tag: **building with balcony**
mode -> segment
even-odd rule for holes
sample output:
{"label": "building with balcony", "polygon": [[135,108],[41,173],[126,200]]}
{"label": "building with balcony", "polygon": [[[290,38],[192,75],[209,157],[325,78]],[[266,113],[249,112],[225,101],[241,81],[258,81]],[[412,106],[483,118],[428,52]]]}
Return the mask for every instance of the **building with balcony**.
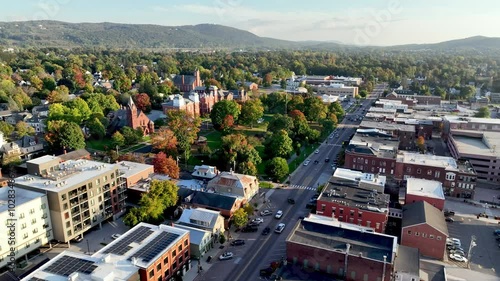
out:
{"label": "building with balcony", "polygon": [[[43,193],[16,188],[12,190],[11,188],[0,188],[0,217],[4,231],[0,231],[0,268],[7,266],[11,261],[10,255],[13,248],[16,260],[25,258],[27,262],[27,254],[39,248],[40,246],[48,244],[53,238],[52,226],[47,195]],[[15,233],[14,240],[9,240],[11,230]],[[9,205],[14,205],[16,208],[9,208]],[[11,242],[16,242],[12,246]]]}
{"label": "building with balcony", "polygon": [[24,281],[37,280],[70,281],[89,280],[138,280],[142,281],[175,280],[176,275],[182,276],[190,267],[190,248],[189,231],[165,225],[156,226],[144,223],[140,223],[130,230],[91,256],[69,251],[64,251],[22,279]]}
{"label": "building with balcony", "polygon": [[[389,235],[373,232],[368,229],[358,226],[344,223],[318,216],[310,215],[310,217],[297,221],[286,240],[286,257],[288,262],[298,265],[305,269],[319,271],[332,275],[332,279],[337,278],[344,280],[367,280],[371,281],[380,280],[388,281],[393,280],[394,266],[398,251],[397,238]],[[403,263],[413,262],[412,267],[415,261],[403,261]]]}
{"label": "building with balcony", "polygon": [[383,233],[385,229],[388,218],[389,204],[389,195],[369,187],[351,186],[340,185],[334,181],[333,176],[326,185],[323,191],[317,199],[317,204],[316,213],[323,216],[335,218],[342,222],[373,228],[376,232]]}
{"label": "building with balcony", "polygon": [[60,157],[46,155],[26,162],[28,174],[15,179],[15,184],[18,188],[46,193],[54,235],[54,239],[63,242],[67,242],[81,235],[86,231],[108,219],[117,217],[125,211],[126,184],[120,176],[118,165],[114,164],[108,164],[84,159],[63,161]]}
{"label": "building with balcony", "polygon": [[442,211],[444,208],[445,198],[443,190],[442,183],[438,181],[427,180],[423,179],[413,178],[407,178],[406,189],[405,203],[409,204],[417,202],[424,201]]}
{"label": "building with balcony", "polygon": [[401,245],[419,249],[419,250],[422,255],[442,260],[445,254],[446,246],[446,240],[448,237],[448,231],[443,212],[424,201],[414,203],[403,206],[402,230],[401,235]]}

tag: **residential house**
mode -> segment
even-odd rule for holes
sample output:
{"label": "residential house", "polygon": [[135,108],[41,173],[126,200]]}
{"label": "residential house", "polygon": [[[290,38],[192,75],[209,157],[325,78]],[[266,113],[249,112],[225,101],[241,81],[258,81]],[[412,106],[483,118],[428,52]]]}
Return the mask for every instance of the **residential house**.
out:
{"label": "residential house", "polygon": [[418,248],[422,255],[442,260],[445,254],[446,246],[446,240],[448,237],[448,229],[443,212],[424,201],[420,201],[403,206],[403,210],[401,244],[409,247]]}
{"label": "residential house", "polygon": [[195,208],[205,208],[211,210],[218,211],[223,216],[227,219],[230,219],[235,211],[240,208],[243,204],[243,200],[239,198],[233,196],[229,196],[220,194],[200,191],[187,190],[183,189],[184,194],[180,194],[180,198],[184,198],[182,202],[183,205],[188,206]]}
{"label": "residential house", "polygon": [[258,193],[259,185],[258,179],[254,176],[246,175],[236,173],[232,172],[222,172],[208,182],[207,187],[207,191],[225,195],[229,196],[233,196],[243,198],[247,202],[249,201]]}
{"label": "residential house", "polygon": [[183,211],[181,216],[176,223],[182,225],[184,225],[201,229],[208,231],[215,235],[218,235],[225,232],[224,219],[220,212],[203,208],[188,208]]}
{"label": "residential house", "polygon": [[185,225],[173,224],[173,227],[189,231],[190,241],[190,256],[199,259],[205,255],[208,251],[214,247],[215,242],[213,238],[213,234],[208,231],[196,228],[187,226]]}
{"label": "residential house", "polygon": [[212,179],[217,176],[219,172],[215,166],[204,165],[198,166],[198,165],[194,167],[194,170],[192,174],[193,177],[196,178],[204,180],[208,180]]}

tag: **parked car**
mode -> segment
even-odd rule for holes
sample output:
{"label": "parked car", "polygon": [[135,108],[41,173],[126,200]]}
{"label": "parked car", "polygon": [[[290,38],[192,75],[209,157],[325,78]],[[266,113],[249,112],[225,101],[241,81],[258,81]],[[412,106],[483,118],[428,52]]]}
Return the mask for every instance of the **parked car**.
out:
{"label": "parked car", "polygon": [[258,230],[258,226],[256,225],[250,225],[250,224],[243,227],[241,231],[244,232],[257,232]]}
{"label": "parked car", "polygon": [[453,250],[456,251],[461,251],[465,252],[464,249],[459,246],[447,246],[447,249],[451,251]]}
{"label": "parked car", "polygon": [[457,246],[461,246],[461,241],[459,239],[455,238],[447,238],[446,243],[447,246],[451,246],[455,245]]}
{"label": "parked car", "polygon": [[318,164],[320,162],[318,160],[314,160],[314,164]]}
{"label": "parked car", "polygon": [[83,236],[82,235],[78,235],[80,236],[75,237],[72,241],[77,243],[83,241]]}
{"label": "parked car", "polygon": [[305,160],[303,165],[306,166],[310,163],[310,160],[306,160],[306,162]]}
{"label": "parked car", "polygon": [[260,224],[264,222],[263,218],[259,217],[255,218],[252,220],[253,223]]}
{"label": "parked car", "polygon": [[240,246],[245,244],[245,241],[241,239],[239,239],[232,241],[230,244],[233,246]]}
{"label": "parked car", "polygon": [[450,259],[461,262],[467,262],[467,259],[463,256],[456,254],[450,254],[449,257]]}
{"label": "parked car", "polygon": [[219,256],[219,260],[228,260],[233,258],[234,254],[231,252],[227,252],[223,253],[223,254]]}
{"label": "parked car", "polygon": [[319,150],[317,150],[319,149],[315,150],[315,154],[319,154]]}
{"label": "parked car", "polygon": [[330,158],[325,158],[325,162],[328,163],[330,160]]}
{"label": "parked car", "polygon": [[260,276],[264,277],[268,277],[272,275],[275,271],[276,270],[271,267],[267,267],[269,268],[261,269],[260,272]]}
{"label": "parked car", "polygon": [[277,219],[280,219],[283,215],[283,211],[282,210],[278,210],[275,215],[276,220]]}
{"label": "parked car", "polygon": [[450,217],[446,217],[445,220],[447,222],[454,222],[454,219]]}
{"label": "parked car", "polygon": [[285,224],[283,223],[279,223],[276,228],[275,231],[277,233],[282,233],[285,227]]}
{"label": "parked car", "polygon": [[292,198],[288,198],[287,202],[288,200],[288,203],[293,204],[295,204],[295,200]]}
{"label": "parked car", "polygon": [[455,212],[450,210],[445,210],[444,213],[445,216],[454,216],[455,214]]}
{"label": "parked car", "polygon": [[458,250],[450,250],[451,255],[452,254],[455,254],[463,256],[466,256],[464,251]]}
{"label": "parked car", "polygon": [[116,239],[120,237],[122,235],[120,234],[114,234],[110,237],[112,237],[112,239]]}
{"label": "parked car", "polygon": [[271,211],[266,209],[266,210],[261,211],[260,214],[261,216],[265,216],[272,215],[272,212]]}
{"label": "parked car", "polygon": [[266,235],[270,233],[270,229],[271,228],[267,227],[263,229],[265,230],[262,231],[262,235]]}

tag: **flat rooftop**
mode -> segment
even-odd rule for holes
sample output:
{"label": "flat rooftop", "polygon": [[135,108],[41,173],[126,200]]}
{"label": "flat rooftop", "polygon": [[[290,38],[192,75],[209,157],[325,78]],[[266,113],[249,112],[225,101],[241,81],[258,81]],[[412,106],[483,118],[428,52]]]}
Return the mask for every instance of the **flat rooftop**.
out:
{"label": "flat rooftop", "polygon": [[413,178],[407,178],[407,194],[409,194],[434,198],[445,200],[442,184],[441,182],[423,179]]}
{"label": "flat rooftop", "polygon": [[[78,160],[71,160],[61,163],[56,167],[59,169],[55,171],[47,176],[41,176],[29,175],[21,176],[15,179],[15,185],[26,186],[46,191],[57,192],[78,186],[88,181],[89,179],[102,174],[106,174],[117,168],[117,164],[109,164],[83,159]],[[43,158],[47,159],[45,156]],[[33,160],[38,160],[38,158]]]}
{"label": "flat rooftop", "polygon": [[384,188],[386,181],[386,176],[368,173],[365,173],[348,169],[341,168],[337,168],[334,173],[333,177],[339,180],[344,180],[348,182],[352,181],[357,182],[363,182],[368,183],[372,185],[377,185]]}
{"label": "flat rooftop", "polygon": [[121,177],[126,178],[136,175],[145,171],[150,170],[151,170],[152,173],[153,165],[139,163],[135,162],[127,161],[122,161],[117,163],[118,169],[121,173]]}
{"label": "flat rooftop", "polygon": [[370,107],[368,111],[368,112],[377,113],[383,113],[396,114],[397,110],[395,109],[388,109],[376,107]]}
{"label": "flat rooftop", "polygon": [[456,161],[454,158],[445,156],[440,156],[429,154],[423,154],[408,152],[399,152],[397,155],[396,161],[408,164],[412,164],[443,168],[447,171],[451,171],[469,173],[474,174],[471,164],[467,161]]}
{"label": "flat rooftop", "polygon": [[452,130],[451,133],[458,152],[461,155],[479,155],[489,157],[493,157],[500,158],[500,132],[484,132],[461,130]]}
{"label": "flat rooftop", "polygon": [[378,233],[353,229],[343,226],[348,225],[343,223],[339,226],[329,225],[306,220],[299,220],[290,234],[287,238],[287,242],[301,244],[307,246],[346,254],[347,244],[351,245],[347,254],[359,257],[360,255],[365,258],[383,262],[386,255],[387,262],[393,264],[397,248],[397,237]]}
{"label": "flat rooftop", "polygon": [[360,125],[358,126],[361,128],[370,128],[377,129],[385,131],[401,131],[414,132],[415,130],[415,126],[408,125],[402,124],[390,123],[384,122],[366,121],[362,121]]}
{"label": "flat rooftop", "polygon": [[[17,207],[30,202],[31,201],[38,198],[45,196],[45,193],[37,192],[23,189],[16,187],[14,187],[15,193],[15,203]],[[0,188],[0,213],[2,213],[8,210],[9,200],[8,196],[9,194],[9,190],[12,190],[8,187],[3,187],[5,188]]]}
{"label": "flat rooftop", "polygon": [[356,208],[368,211],[382,213],[387,212],[390,200],[390,196],[388,194],[380,193],[371,189],[367,189],[358,187],[344,186],[336,183],[328,182],[323,191],[318,198],[318,202],[322,201],[325,202],[332,202],[352,208]]}
{"label": "flat rooftop", "polygon": [[500,119],[490,118],[485,118],[467,117],[463,117],[452,115],[448,115],[443,118],[451,123],[469,123],[488,124],[493,124],[500,125]]}

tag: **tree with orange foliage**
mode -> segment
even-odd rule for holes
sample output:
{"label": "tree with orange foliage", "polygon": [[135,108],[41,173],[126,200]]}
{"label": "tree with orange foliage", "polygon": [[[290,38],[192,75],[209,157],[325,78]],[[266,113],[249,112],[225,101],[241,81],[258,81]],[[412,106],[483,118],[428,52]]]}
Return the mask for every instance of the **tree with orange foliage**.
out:
{"label": "tree with orange foliage", "polygon": [[166,127],[162,127],[153,135],[151,139],[151,143],[154,149],[157,150],[162,151],[169,155],[173,155],[176,152],[177,148],[177,139],[173,131],[172,131]]}
{"label": "tree with orange foliage", "polygon": [[151,110],[151,104],[150,97],[145,93],[142,93],[135,95],[133,98],[135,105],[136,103],[137,108],[146,113],[150,112]]}
{"label": "tree with orange foliage", "polygon": [[425,152],[425,140],[423,136],[419,136],[416,141],[416,145],[418,146],[422,153]]}
{"label": "tree with orange foliage", "polygon": [[176,160],[174,160],[171,156],[167,157],[167,155],[163,152],[159,152],[155,157],[153,160],[154,170],[157,173],[163,174],[167,175],[172,178],[177,179],[179,178],[180,170],[179,166],[177,164]]}

